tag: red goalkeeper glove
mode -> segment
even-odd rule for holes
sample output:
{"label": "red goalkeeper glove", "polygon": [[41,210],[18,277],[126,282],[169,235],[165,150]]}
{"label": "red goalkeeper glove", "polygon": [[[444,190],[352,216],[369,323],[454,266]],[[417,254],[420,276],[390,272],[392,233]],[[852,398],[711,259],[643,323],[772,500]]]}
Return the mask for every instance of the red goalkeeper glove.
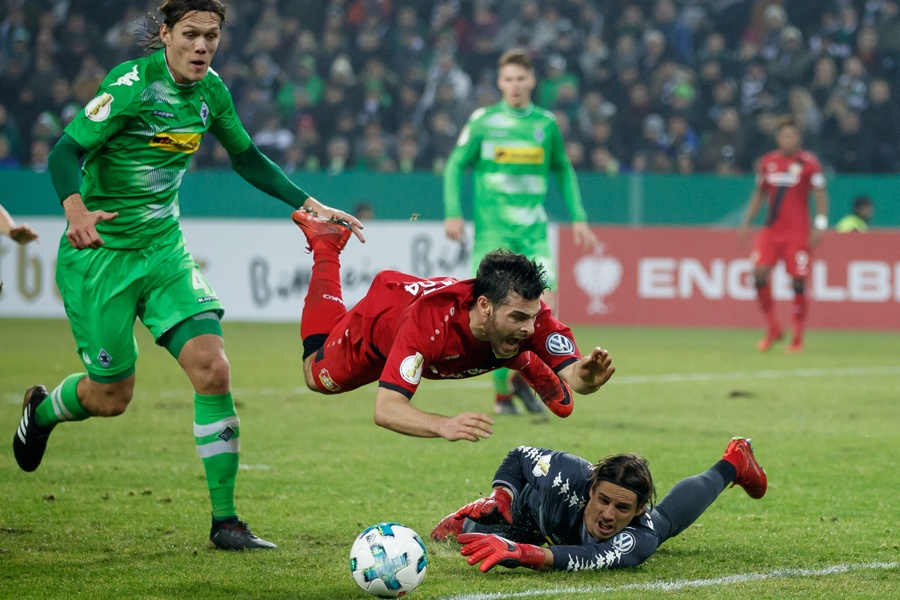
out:
{"label": "red goalkeeper glove", "polygon": [[461,555],[466,556],[469,565],[474,565],[481,562],[479,568],[483,573],[498,565],[508,568],[514,568],[522,566],[534,569],[540,569],[545,563],[545,550],[538,546],[516,543],[502,537],[492,534],[468,533],[458,535],[457,541],[464,545],[460,549]]}
{"label": "red goalkeeper glove", "polygon": [[572,412],[574,408],[573,392],[568,383],[563,380],[542,360],[532,352],[526,351],[507,364],[508,368],[518,371],[537,394],[550,411],[562,418],[568,417]]}
{"label": "red goalkeeper glove", "polygon": [[513,499],[510,494],[505,488],[496,488],[489,497],[481,498],[462,507],[454,515],[457,520],[467,518],[483,524],[499,524],[503,522],[511,525],[512,519],[510,508]]}

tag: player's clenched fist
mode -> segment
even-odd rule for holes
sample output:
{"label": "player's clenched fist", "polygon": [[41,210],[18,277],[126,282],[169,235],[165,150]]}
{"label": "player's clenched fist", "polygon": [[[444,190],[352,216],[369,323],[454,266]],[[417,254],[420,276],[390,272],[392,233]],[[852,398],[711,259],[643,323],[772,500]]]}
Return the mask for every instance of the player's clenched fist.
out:
{"label": "player's clenched fist", "polygon": [[481,498],[462,507],[455,514],[455,518],[460,519],[468,518],[483,524],[495,524],[504,522],[512,524],[512,516],[510,510],[512,498],[509,492],[504,488],[495,488],[489,497]]}
{"label": "player's clenched fist", "polygon": [[457,540],[463,545],[460,549],[460,554],[467,557],[468,565],[482,564],[478,567],[483,573],[498,565],[508,568],[515,568],[521,566],[539,570],[545,563],[545,552],[543,548],[533,545],[516,543],[502,537],[490,534],[469,533],[458,535]]}

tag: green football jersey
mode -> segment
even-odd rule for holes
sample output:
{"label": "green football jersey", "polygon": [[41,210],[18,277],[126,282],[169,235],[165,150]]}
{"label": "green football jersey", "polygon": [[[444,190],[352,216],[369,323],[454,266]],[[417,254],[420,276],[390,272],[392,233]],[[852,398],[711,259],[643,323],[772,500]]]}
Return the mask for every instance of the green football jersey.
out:
{"label": "green football jersey", "polygon": [[118,65],[107,76],[100,86],[98,94],[66,128],[65,132],[87,151],[82,171],[81,193],[87,209],[120,213],[117,219],[97,223],[97,231],[105,241],[105,247],[113,249],[144,248],[160,237],[179,227],[178,190],[192,154],[198,149],[204,133],[210,131],[232,156],[250,148],[251,139],[238,119],[230,93],[218,75],[211,68],[202,81],[189,85],[176,84],[166,64],[164,51],[160,50],[149,56]]}
{"label": "green football jersey", "polygon": [[503,101],[494,105],[476,110],[469,118],[447,163],[444,176],[444,201],[446,218],[461,217],[460,193],[462,176],[467,166],[472,165],[474,180],[474,220],[476,232],[531,230],[535,224],[545,225],[548,219],[544,204],[551,173],[556,177],[561,192],[574,222],[587,222],[574,169],[565,153],[562,135],[553,114],[532,104],[522,110],[515,110]]}

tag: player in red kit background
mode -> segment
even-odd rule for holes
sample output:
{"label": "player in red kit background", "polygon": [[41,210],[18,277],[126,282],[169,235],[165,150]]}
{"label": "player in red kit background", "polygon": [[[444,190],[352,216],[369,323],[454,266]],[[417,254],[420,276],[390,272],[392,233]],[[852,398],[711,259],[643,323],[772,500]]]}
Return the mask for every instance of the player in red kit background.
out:
{"label": "player in red kit background", "polygon": [[595,393],[616,371],[606,350],[595,348],[585,357],[581,357],[569,328],[554,318],[541,296],[547,285],[543,268],[523,255],[501,250],[488,253],[482,261],[475,279],[460,281],[450,277],[426,279],[395,271],[382,271],[376,276],[364,298],[348,311],[343,304],[340,277],[340,254],[351,234],[348,224],[323,218],[302,208],[291,216],[304,233],[313,256],[312,276],[301,317],[300,331],[304,349],[304,378],[310,390],[326,394],[339,394],[378,380],[373,420],[380,426],[411,436],[476,441],[491,435],[493,422],[485,413],[464,412],[453,417],[423,412],[409,403],[422,378],[442,380],[468,378],[503,367],[519,371],[553,413],[565,417],[572,411],[572,390],[581,394]]}
{"label": "player in red kit background", "polygon": [[[819,244],[828,225],[828,202],[822,170],[817,157],[801,148],[801,134],[797,124],[791,117],[781,119],[776,134],[777,149],[762,156],[759,161],[755,190],[751,196],[739,230],[741,241],[746,244],[750,225],[761,207],[765,195],[768,201],[765,225],[755,239],[752,255],[754,279],[759,305],[766,319],[768,333],[757,345],[758,351],[766,351],[784,336],[774,310],[770,279],[771,271],[780,259],[784,262],[786,271],[791,276],[794,295],[792,310],[793,335],[786,352],[794,353],[803,351],[804,324],[807,312],[806,284],[811,262],[810,251]],[[816,215],[811,229],[808,196],[811,191],[815,199]]]}

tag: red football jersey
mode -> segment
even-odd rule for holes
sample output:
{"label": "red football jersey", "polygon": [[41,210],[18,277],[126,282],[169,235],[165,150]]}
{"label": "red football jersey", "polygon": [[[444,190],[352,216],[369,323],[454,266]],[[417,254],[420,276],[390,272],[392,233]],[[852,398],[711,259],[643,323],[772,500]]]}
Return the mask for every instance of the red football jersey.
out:
{"label": "red football jersey", "polygon": [[[381,386],[394,389],[411,399],[422,377],[429,379],[458,379],[476,376],[503,366],[512,359],[501,359],[494,356],[490,343],[477,340],[470,330],[468,312],[473,301],[474,280],[458,281],[452,278],[425,279],[395,271],[382,271],[376,276],[366,296],[349,312],[355,316],[341,321],[348,326],[347,337],[351,339],[360,335],[371,353],[359,370],[379,371],[378,378]],[[520,344],[520,353],[531,350],[555,371],[580,358],[571,330],[553,317],[548,307],[542,302],[540,311],[536,318],[534,335]]]}
{"label": "red football jersey", "polygon": [[813,189],[821,189],[825,187],[825,180],[820,163],[814,155],[806,151],[801,150],[789,156],[777,150],[765,154],[760,160],[756,183],[759,188],[768,195],[768,207],[765,225],[775,231],[807,236],[810,228],[808,193]]}

